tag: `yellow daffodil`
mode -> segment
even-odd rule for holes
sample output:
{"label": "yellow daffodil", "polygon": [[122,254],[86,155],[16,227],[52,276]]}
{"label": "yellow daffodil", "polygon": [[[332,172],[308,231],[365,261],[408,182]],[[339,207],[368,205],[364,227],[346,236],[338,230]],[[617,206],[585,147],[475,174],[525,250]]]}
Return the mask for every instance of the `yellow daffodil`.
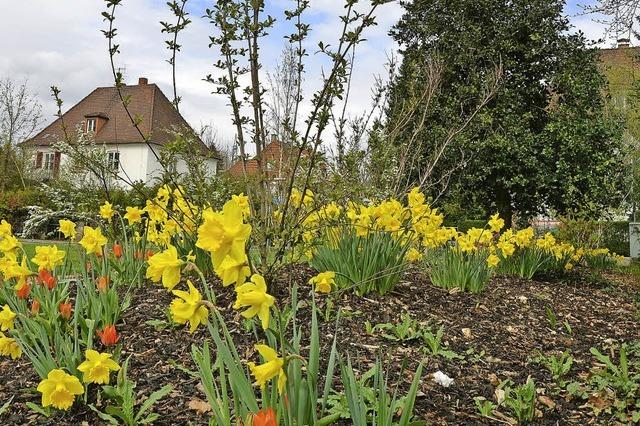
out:
{"label": "yellow daffodil", "polygon": [[105,202],[100,208],[100,215],[104,220],[111,221],[112,217],[114,216],[115,212],[111,203],[107,201],[105,201]]}
{"label": "yellow daffodil", "polygon": [[173,246],[169,246],[167,249],[159,253],[154,254],[148,261],[148,267],[146,273],[146,277],[157,283],[162,280],[162,285],[171,291],[179,282],[180,278],[181,266],[185,263],[178,256],[177,249]]}
{"label": "yellow daffodil", "polygon": [[103,236],[100,228],[95,229],[88,226],[85,226],[83,230],[83,238],[79,242],[82,247],[86,250],[87,254],[91,254],[102,255],[102,249],[107,241],[107,237]]}
{"label": "yellow daffodil", "polygon": [[262,344],[256,344],[255,348],[265,360],[265,364],[257,365],[253,362],[249,362],[248,365],[252,374],[256,380],[256,384],[262,388],[265,388],[267,382],[277,376],[278,378],[278,390],[281,395],[285,388],[287,378],[283,368],[284,366],[284,359],[278,356],[277,352],[269,346]]}
{"label": "yellow daffodil", "polygon": [[7,235],[0,239],[0,252],[7,253],[15,253],[22,245],[16,237],[12,235]]}
{"label": "yellow daffodil", "polygon": [[322,213],[320,215],[330,220],[334,220],[338,218],[340,215],[342,210],[340,206],[339,206],[334,202],[332,202],[328,204],[322,209]]}
{"label": "yellow daffodil", "polygon": [[251,232],[251,226],[243,223],[242,210],[236,201],[230,200],[225,204],[221,213],[208,209],[203,212],[203,218],[204,222],[198,229],[198,239],[195,245],[210,252],[211,252],[213,264],[216,268],[224,259],[228,255],[236,259],[242,259],[245,255],[245,244]]}
{"label": "yellow daffodil", "polygon": [[155,202],[150,200],[146,200],[146,205],[144,209],[147,213],[151,222],[156,223],[161,223],[165,222],[168,216],[167,212],[163,208],[162,206]]}
{"label": "yellow daffodil", "polygon": [[335,272],[331,271],[327,271],[318,274],[310,279],[309,283],[314,286],[315,291],[319,293],[330,293],[333,285],[335,285]]}
{"label": "yellow daffodil", "polygon": [[4,238],[8,236],[12,235],[12,229],[11,225],[7,221],[3,219],[0,223],[0,238]]}
{"label": "yellow daffodil", "polygon": [[83,381],[86,383],[105,384],[109,384],[110,374],[111,371],[118,371],[121,367],[112,359],[112,355],[108,353],[101,353],[90,349],[85,352],[86,360],[77,367],[78,371],[83,372]]}
{"label": "yellow daffodil", "polygon": [[16,315],[10,308],[6,303],[0,311],[0,330],[3,331],[12,330],[14,327],[14,322]]}
{"label": "yellow daffodil", "polygon": [[250,215],[250,211],[249,198],[245,195],[242,193],[238,194],[240,195],[232,195],[232,200],[233,200],[237,203],[240,208],[242,212],[243,217],[248,218]]}
{"label": "yellow daffodil", "polygon": [[128,222],[129,225],[132,225],[141,221],[142,219],[143,210],[137,207],[133,207],[129,206],[130,207],[126,207],[126,213],[124,217]]}
{"label": "yellow daffodil", "polygon": [[5,336],[1,331],[0,333],[0,355],[7,357],[10,357],[15,360],[21,357],[22,351],[20,347],[17,342],[13,338]]}
{"label": "yellow daffodil", "polygon": [[31,270],[27,267],[26,257],[23,257],[20,265],[14,258],[10,263],[9,261],[3,271],[4,278],[9,279],[16,278],[20,282],[26,281],[26,278],[32,274]]}
{"label": "yellow daffodil", "polygon": [[76,236],[76,224],[70,220],[62,219],[60,220],[59,221],[59,231],[63,234],[65,238],[74,239]]}
{"label": "yellow daffodil", "polygon": [[496,246],[500,249],[502,254],[504,258],[511,256],[515,251],[515,245],[509,242],[499,241]]}
{"label": "yellow daffodil", "polygon": [[221,278],[223,286],[227,286],[234,282],[235,287],[244,283],[246,278],[250,276],[251,272],[246,257],[238,260],[228,255],[215,269],[216,274]]}
{"label": "yellow daffodil", "polygon": [[237,298],[233,306],[234,309],[239,309],[245,307],[250,307],[240,314],[246,318],[251,318],[257,315],[261,321],[263,329],[268,330],[270,313],[270,307],[275,303],[275,298],[267,293],[267,287],[263,277],[259,274],[255,274],[251,277],[251,281],[240,286],[236,287]]}
{"label": "yellow daffodil", "polygon": [[500,258],[496,255],[492,253],[487,257],[486,261],[489,267],[494,268],[499,264],[500,260]]}
{"label": "yellow daffodil", "polygon": [[58,247],[54,245],[50,246],[35,246],[35,256],[30,260],[35,264],[39,266],[39,271],[44,269],[52,271],[58,266],[62,265],[66,254],[65,251],[58,249]]}
{"label": "yellow daffodil", "polygon": [[505,225],[505,223],[503,219],[499,217],[499,213],[495,213],[495,214],[491,216],[489,221],[488,224],[492,233],[498,233]]}
{"label": "yellow daffodil", "polygon": [[170,198],[171,192],[171,191],[169,187],[166,184],[161,187],[158,190],[156,194],[156,199],[161,202],[167,204]]}
{"label": "yellow daffodil", "polygon": [[195,287],[188,279],[187,284],[189,288],[189,292],[174,289],[173,294],[179,298],[173,300],[170,307],[170,311],[174,322],[181,324],[189,323],[191,334],[195,331],[200,324],[206,324],[208,319],[208,309],[202,302],[202,298],[200,293]]}
{"label": "yellow daffodil", "polygon": [[416,262],[422,259],[423,255],[419,250],[414,247],[412,247],[406,252],[405,256],[405,260],[408,262]]}
{"label": "yellow daffodil", "polygon": [[82,395],[84,392],[84,388],[77,377],[68,374],[60,369],[54,369],[49,372],[47,378],[42,380],[39,384],[37,389],[42,395],[42,407],[52,406],[57,409],[68,410],[73,404],[76,395]]}
{"label": "yellow daffodil", "polygon": [[528,227],[519,231],[515,235],[514,240],[515,244],[516,244],[520,247],[526,248],[532,243],[534,235],[534,230],[532,227]]}
{"label": "yellow daffodil", "polygon": [[471,252],[475,250],[476,248],[475,243],[477,242],[470,235],[466,234],[460,234],[457,238],[457,242],[459,250],[463,252]]}
{"label": "yellow daffodil", "polygon": [[407,198],[407,203],[409,207],[416,207],[424,204],[425,202],[425,197],[423,193],[421,192],[419,187],[415,187],[408,193]]}

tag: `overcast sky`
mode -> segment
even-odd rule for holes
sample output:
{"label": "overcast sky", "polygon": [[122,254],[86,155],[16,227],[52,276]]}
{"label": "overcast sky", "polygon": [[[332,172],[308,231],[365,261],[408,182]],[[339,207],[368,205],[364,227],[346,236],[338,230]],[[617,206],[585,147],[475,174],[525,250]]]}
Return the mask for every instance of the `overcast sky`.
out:
{"label": "overcast sky", "polygon": [[[55,85],[61,88],[66,110],[96,87],[112,85],[105,36],[99,31],[106,26],[100,14],[104,9],[104,0],[22,0],[18,2],[3,0],[0,4],[0,15],[3,19],[0,43],[0,76],[20,80],[27,79],[30,87],[41,99],[46,121],[52,120],[55,107],[50,96],[50,86]],[[177,82],[179,94],[182,98],[181,111],[195,129],[202,124],[214,124],[223,140],[229,141],[234,135],[226,99],[221,95],[211,94],[214,86],[202,80],[207,74],[218,72],[212,65],[218,59],[217,52],[207,47],[213,27],[202,16],[206,7],[211,7],[212,1],[190,0],[188,4],[193,22],[180,36],[183,47],[177,61]],[[118,42],[121,46],[121,53],[117,58],[117,66],[125,68],[126,81],[134,84],[141,75],[158,85],[171,100],[171,78],[170,67],[166,60],[169,54],[164,43],[167,34],[161,34],[159,21],[174,21],[165,0],[125,0],[117,13]],[[366,31],[368,42],[358,47],[350,109],[355,115],[369,108],[372,84],[376,75],[383,73],[386,59],[397,48],[387,33],[403,12],[398,3],[390,3],[379,8],[377,26]],[[309,43],[310,56],[304,87],[307,98],[319,84],[319,75],[323,63],[314,48],[319,40],[333,44],[339,31],[339,18],[345,0],[311,0],[311,8],[304,19],[313,25]],[[292,4],[291,0],[267,0],[267,12],[278,19],[261,52],[265,69],[272,68],[284,44],[281,35],[292,31],[282,17],[282,10]],[[569,0],[566,11],[576,27],[593,40],[603,38],[603,28],[589,16],[581,16],[577,0]],[[609,46],[613,40],[607,40],[602,45]]]}

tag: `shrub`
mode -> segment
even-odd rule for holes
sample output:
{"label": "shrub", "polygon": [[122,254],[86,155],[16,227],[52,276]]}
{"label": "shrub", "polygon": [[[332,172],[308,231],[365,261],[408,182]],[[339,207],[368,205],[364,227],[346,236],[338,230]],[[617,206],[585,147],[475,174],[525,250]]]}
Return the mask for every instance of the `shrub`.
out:
{"label": "shrub", "polygon": [[600,247],[607,248],[612,252],[624,256],[629,256],[629,222],[625,221],[595,221],[576,219],[563,219],[562,225],[559,229],[557,234],[558,238],[579,247],[591,248]]}
{"label": "shrub", "polygon": [[34,205],[49,206],[51,205],[49,198],[43,191],[37,188],[31,188],[12,191],[7,191],[0,193],[0,216],[12,225],[16,233],[21,232],[23,224],[29,214],[29,207]]}

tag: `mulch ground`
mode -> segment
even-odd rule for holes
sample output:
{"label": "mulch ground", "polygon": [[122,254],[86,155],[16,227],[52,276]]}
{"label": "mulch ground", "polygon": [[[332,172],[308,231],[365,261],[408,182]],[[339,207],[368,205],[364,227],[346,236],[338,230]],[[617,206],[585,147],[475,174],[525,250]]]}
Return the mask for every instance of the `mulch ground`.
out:
{"label": "mulch ground", "polygon": [[[350,356],[355,368],[362,372],[371,367],[377,357],[382,357],[389,371],[389,381],[404,390],[408,388],[418,362],[426,360],[415,411],[417,417],[433,425],[466,424],[505,424],[509,419],[500,415],[494,420],[479,417],[473,398],[480,395],[492,401],[497,382],[509,379],[518,384],[525,382],[529,376],[535,380],[539,396],[537,424],[561,425],[614,424],[613,420],[603,414],[596,418],[582,401],[555,391],[550,373],[533,359],[538,352],[549,355],[569,350],[575,359],[573,369],[566,380],[575,380],[593,365],[590,347],[605,348],[613,342],[640,340],[640,321],[635,302],[639,286],[634,277],[613,275],[597,281],[581,278],[555,282],[532,281],[496,276],[481,294],[450,293],[433,286],[420,273],[409,273],[390,295],[360,297],[346,293],[333,296],[333,312],[339,307],[342,313],[337,338],[339,351]],[[166,384],[172,384],[175,390],[153,408],[161,416],[156,425],[208,424],[206,399],[198,380],[188,373],[196,368],[191,358],[191,345],[202,343],[208,336],[204,327],[192,335],[182,329],[148,322],[152,320],[167,321],[166,310],[173,297],[160,287],[149,285],[138,290],[119,327],[123,345],[122,357],[131,356],[129,376],[137,382],[136,391],[141,401],[153,391]],[[12,406],[0,419],[1,425],[28,424],[101,424],[95,413],[77,403],[71,411],[47,419],[29,410],[25,402],[40,402],[36,389],[38,379],[25,357],[16,362],[3,358],[0,362],[0,405],[13,396]],[[400,342],[388,340],[377,333],[367,335],[364,324],[397,323],[406,314],[435,330],[440,325],[445,327],[445,344],[464,358],[450,360],[425,355],[424,344],[419,340]],[[246,332],[238,314],[231,309],[233,298],[231,291],[214,284],[218,295],[218,303],[242,353],[255,343],[250,334]],[[312,271],[297,267],[282,277],[274,294],[281,303],[289,297],[288,288],[292,282],[306,283]],[[335,313],[322,325],[323,349],[327,357],[336,331]],[[441,371],[455,380],[446,388],[435,382],[430,374]],[[303,308],[300,313],[302,325],[310,317],[310,308]],[[551,329],[548,310],[558,319],[555,329]],[[308,286],[302,286],[298,299],[304,299]],[[326,299],[319,302],[323,310]]]}

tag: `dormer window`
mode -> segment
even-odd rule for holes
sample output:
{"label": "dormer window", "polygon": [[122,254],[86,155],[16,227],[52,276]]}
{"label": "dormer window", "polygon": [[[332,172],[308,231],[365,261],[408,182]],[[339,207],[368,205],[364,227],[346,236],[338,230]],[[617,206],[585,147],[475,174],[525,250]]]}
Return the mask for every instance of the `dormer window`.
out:
{"label": "dormer window", "polygon": [[84,133],[87,134],[98,134],[109,119],[106,113],[102,112],[92,112],[84,115],[85,120],[84,123]]}
{"label": "dormer window", "polygon": [[90,132],[94,132],[95,134],[96,128],[96,118],[88,118],[86,123],[86,127],[87,133]]}

